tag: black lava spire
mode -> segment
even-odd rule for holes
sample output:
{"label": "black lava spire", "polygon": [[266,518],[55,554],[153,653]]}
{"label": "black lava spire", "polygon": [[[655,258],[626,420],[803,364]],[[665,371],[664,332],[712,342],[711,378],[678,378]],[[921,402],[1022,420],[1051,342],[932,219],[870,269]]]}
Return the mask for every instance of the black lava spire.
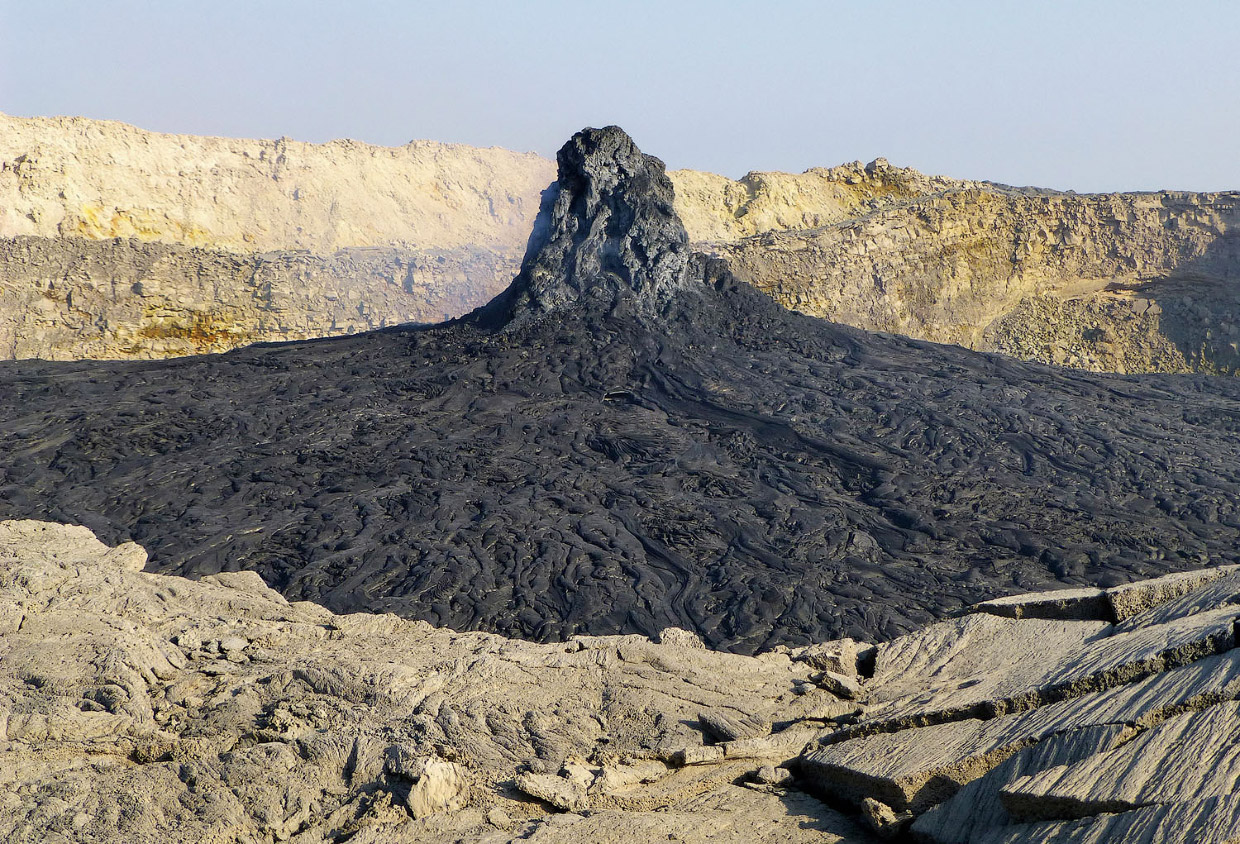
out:
{"label": "black lava spire", "polygon": [[660,159],[642,153],[622,128],[611,126],[600,129],[588,128],[577,133],[558,151],[558,179],[545,193],[520,273],[509,288],[478,313],[484,321],[518,326],[573,304],[643,317],[654,315],[666,307],[672,293],[684,287],[690,255],[688,235],[673,207],[673,186]]}

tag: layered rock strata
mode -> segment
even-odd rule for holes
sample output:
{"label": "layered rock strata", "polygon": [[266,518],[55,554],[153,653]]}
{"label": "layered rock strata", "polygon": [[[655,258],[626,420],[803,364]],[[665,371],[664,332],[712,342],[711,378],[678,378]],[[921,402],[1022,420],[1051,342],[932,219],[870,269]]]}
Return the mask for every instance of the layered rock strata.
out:
{"label": "layered rock strata", "polygon": [[519,265],[510,253],[469,246],[452,250],[367,247],[343,249],[327,257],[304,252],[242,253],[129,239],[97,241],[20,237],[0,241],[3,283],[0,287],[0,357],[18,359],[134,358],[148,359],[221,352],[256,342],[296,340],[373,330],[400,323],[438,323],[478,306],[488,298],[485,291],[475,290],[471,278],[511,275]]}
{"label": "layered rock strata", "polygon": [[941,844],[1130,841],[1224,844],[1239,835],[1240,669],[1236,639],[1240,574],[1232,567],[1083,593],[1020,595],[962,616],[873,647],[847,640],[748,656],[714,653],[685,631],[666,629],[655,642],[641,636],[581,637],[553,646],[441,629],[387,615],[335,615],[315,605],[287,601],[251,573],[220,574],[195,582],[141,571],[147,555],[133,543],[109,549],[83,528],[27,521],[0,523],[0,831],[6,841],[212,841],[555,842],[652,840],[870,842],[894,837]]}
{"label": "layered rock strata", "polygon": [[128,238],[228,250],[243,253],[302,249],[325,255],[347,247],[456,248],[488,245],[521,251],[537,208],[537,195],[555,177],[552,163],[536,155],[416,140],[402,147],[379,147],[345,139],[317,145],[290,140],[250,140],[153,133],[117,122],[70,118],[22,118],[0,115],[0,237],[24,236],[102,240]]}
{"label": "layered rock strata", "polygon": [[[1004,602],[1004,614],[1027,601],[1032,612],[1011,618],[993,615],[994,604],[977,607],[975,613],[878,646],[873,676],[865,682],[865,715],[802,756],[797,770],[809,788],[856,803],[880,802],[914,840],[930,842],[1230,841],[1240,832],[1233,768],[1239,751],[1233,729],[1240,684],[1236,631],[1240,576],[1234,567],[1134,584],[1093,595],[1078,591],[1013,597]],[[1056,617],[1046,609],[1054,601],[1063,611]]]}
{"label": "layered rock strata", "polygon": [[347,334],[405,322],[439,322],[484,304],[516,274],[542,190],[554,179],[554,164],[536,155],[421,141],[390,149],[346,140],[325,144],[165,135],[117,123],[74,118],[24,119],[0,115],[0,358],[154,358],[222,351],[255,342]]}
{"label": "layered rock strata", "polygon": [[1193,194],[1183,193],[1076,195],[966,182],[912,197],[900,189],[910,181],[906,171],[880,164],[864,168],[862,182],[892,183],[895,196],[874,210],[813,228],[773,230],[717,245],[738,274],[791,308],[846,324],[1098,371],[1132,372],[1185,371],[1234,372],[1240,364],[1237,285],[1240,274],[1240,193]]}

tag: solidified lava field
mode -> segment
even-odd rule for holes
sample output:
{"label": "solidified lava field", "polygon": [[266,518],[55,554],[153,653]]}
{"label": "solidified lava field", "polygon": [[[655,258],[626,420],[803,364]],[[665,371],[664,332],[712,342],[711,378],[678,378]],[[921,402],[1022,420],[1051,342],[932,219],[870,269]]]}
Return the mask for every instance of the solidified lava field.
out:
{"label": "solidified lava field", "polygon": [[[86,524],[108,542],[132,539],[148,547],[156,570],[189,575],[250,568],[290,598],[316,600],[338,611],[389,611],[457,629],[484,629],[537,640],[689,627],[713,646],[742,652],[844,636],[887,638],[991,596],[1070,584],[1112,584],[1175,570],[1240,561],[1240,384],[1203,376],[1109,376],[1057,369],[835,325],[786,311],[709,261],[694,258],[684,285],[668,290],[656,317],[614,303],[645,294],[637,285],[604,308],[585,294],[536,319],[477,317],[429,328],[408,327],[346,338],[250,348],[223,355],[156,362],[0,363],[0,518],[31,517]],[[599,261],[610,261],[618,243],[643,260],[661,241],[634,242],[648,208],[623,193],[659,180],[648,174],[612,195]],[[565,194],[566,211],[552,222],[589,227],[591,202]],[[574,249],[599,245],[570,232]]]}

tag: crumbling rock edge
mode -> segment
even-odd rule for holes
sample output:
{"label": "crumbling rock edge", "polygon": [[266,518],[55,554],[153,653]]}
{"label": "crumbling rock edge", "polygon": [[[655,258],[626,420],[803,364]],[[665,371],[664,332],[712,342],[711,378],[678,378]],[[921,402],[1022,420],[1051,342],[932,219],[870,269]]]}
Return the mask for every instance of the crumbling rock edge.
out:
{"label": "crumbling rock edge", "polygon": [[[905,834],[931,842],[1099,841],[1121,828],[1134,840],[1223,842],[1240,832],[1235,766],[1240,753],[1240,654],[1234,642],[1136,678],[1126,671],[1172,645],[1206,641],[1239,617],[1240,573],[1208,570],[1106,590],[1134,612],[1123,621],[997,617],[985,609],[873,647],[848,640],[749,656],[711,652],[685,631],[666,631],[659,645],[642,636],[580,637],[561,645],[542,645],[476,633],[461,634],[386,615],[335,615],[313,604],[286,601],[250,572],[222,573],[197,582],[142,571],[146,553],[132,543],[109,549],[84,528],[31,521],[0,522],[0,837],[10,841],[52,840],[59,836],[102,841],[208,840],[371,841],[618,841],[675,834],[682,840],[865,841]],[[1098,679],[1078,696],[988,718],[951,717],[931,726],[866,733],[898,714],[927,717],[1022,686],[1032,692],[1073,673]],[[1003,603],[1045,608],[1047,596],[1035,594]],[[840,682],[851,687],[858,701],[838,695]],[[873,677],[856,673],[872,657]]]}

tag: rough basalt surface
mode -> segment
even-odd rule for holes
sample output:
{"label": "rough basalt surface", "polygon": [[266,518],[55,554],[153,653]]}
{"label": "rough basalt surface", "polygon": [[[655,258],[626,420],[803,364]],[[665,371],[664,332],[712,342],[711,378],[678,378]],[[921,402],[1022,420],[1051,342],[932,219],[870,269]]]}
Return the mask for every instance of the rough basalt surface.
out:
{"label": "rough basalt surface", "polygon": [[[419,842],[856,842],[896,840],[953,844],[1138,841],[1225,844],[1239,836],[1240,656],[1235,638],[1240,578],[1227,568],[1106,590],[1094,617],[1063,600],[1064,619],[966,614],[876,647],[844,640],[747,656],[711,651],[685,630],[661,630],[658,644],[643,636],[580,637],[552,646],[439,628],[389,615],[335,615],[315,604],[287,601],[250,572],[223,573],[194,581],[141,571],[146,553],[132,543],[109,549],[83,527],[0,521],[0,838],[6,841]],[[1132,608],[1139,593],[1146,606],[1119,626],[1109,622],[1111,602]],[[1006,602],[1049,614],[1044,596],[1032,593]],[[857,699],[841,699],[831,679],[847,679]],[[1089,677],[1089,682],[1063,686],[1066,676]]]}
{"label": "rough basalt surface", "polygon": [[689,257],[688,236],[673,207],[674,190],[661,161],[641,153],[628,135],[615,126],[578,132],[558,153],[559,178],[546,193],[521,271],[510,287],[474,318],[515,331],[528,322],[581,304],[593,311],[642,318],[658,316],[670,306],[673,296],[685,289]]}
{"label": "rough basalt surface", "polygon": [[[567,211],[536,239],[526,267],[602,268],[618,256],[648,256],[630,272],[599,276],[605,296],[593,298],[590,278],[523,275],[505,298],[504,323],[489,309],[454,324],[244,350],[213,357],[146,363],[0,364],[0,517],[48,517],[87,525],[108,541],[138,540],[150,551],[153,570],[199,576],[240,569],[254,572],[291,599],[313,599],[335,610],[391,612],[445,626],[548,640],[581,634],[654,633],[669,626],[693,630],[712,646],[741,652],[839,638],[888,639],[981,600],[1031,589],[1111,585],[1169,571],[1240,561],[1240,440],[1235,436],[1240,385],[1204,377],[1122,378],[1070,372],[841,327],[790,312],[730,276],[725,265],[696,255],[666,278],[658,249],[683,242],[661,199],[624,198],[623,191],[658,189],[662,167],[613,136],[597,156],[569,157],[562,184],[583,186],[584,199],[564,189],[551,206]],[[608,225],[575,216],[577,209],[609,209]]]}

